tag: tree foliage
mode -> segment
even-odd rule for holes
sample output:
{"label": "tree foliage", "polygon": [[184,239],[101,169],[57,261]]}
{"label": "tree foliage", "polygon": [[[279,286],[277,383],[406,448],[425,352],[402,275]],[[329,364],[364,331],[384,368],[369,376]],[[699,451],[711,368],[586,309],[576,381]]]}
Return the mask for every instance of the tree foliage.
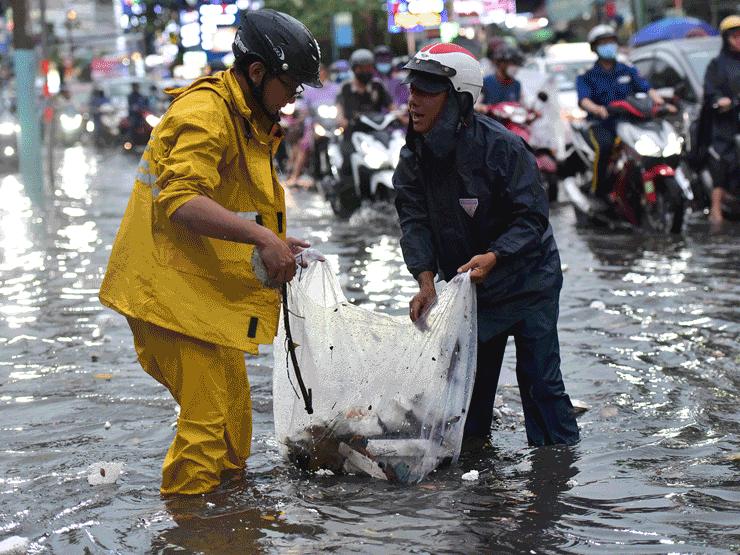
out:
{"label": "tree foliage", "polygon": [[265,0],[265,7],[275,9],[290,14],[305,24],[322,44],[329,44],[333,38],[332,29],[332,21],[335,14],[342,12],[351,12],[353,19],[353,27],[356,47],[368,47],[387,42],[385,1],[379,0]]}

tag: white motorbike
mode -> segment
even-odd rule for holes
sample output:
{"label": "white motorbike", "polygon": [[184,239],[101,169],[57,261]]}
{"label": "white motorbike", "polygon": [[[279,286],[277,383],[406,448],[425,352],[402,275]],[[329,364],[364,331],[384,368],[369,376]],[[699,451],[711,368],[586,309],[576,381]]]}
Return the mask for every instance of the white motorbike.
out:
{"label": "white motorbike", "polygon": [[[405,131],[402,127],[397,113],[376,113],[360,115],[355,124],[351,139],[353,150],[349,157],[352,174],[352,187],[338,179],[329,184],[324,182],[324,191],[335,213],[341,217],[346,217],[359,207],[363,200],[378,201],[391,201],[395,196],[392,181],[393,172],[398,163],[401,149],[405,143]],[[337,147],[329,149],[329,154],[332,159],[332,165],[336,168],[342,168],[341,150]]]}

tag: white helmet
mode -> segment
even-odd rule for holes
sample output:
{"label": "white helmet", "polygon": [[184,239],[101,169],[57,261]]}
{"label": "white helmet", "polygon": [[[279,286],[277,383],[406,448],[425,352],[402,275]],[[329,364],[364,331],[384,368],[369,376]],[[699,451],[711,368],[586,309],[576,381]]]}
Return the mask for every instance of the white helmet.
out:
{"label": "white helmet", "polygon": [[617,39],[617,35],[615,29],[611,26],[607,24],[601,24],[594,27],[588,34],[587,40],[592,47],[593,48],[594,43],[601,39],[606,38],[612,38]]}
{"label": "white helmet", "polygon": [[470,93],[475,103],[479,95],[483,84],[483,73],[480,64],[470,51],[458,45],[447,43],[434,43],[423,48],[405,65],[404,69],[426,73],[448,78],[456,92],[465,92]]}

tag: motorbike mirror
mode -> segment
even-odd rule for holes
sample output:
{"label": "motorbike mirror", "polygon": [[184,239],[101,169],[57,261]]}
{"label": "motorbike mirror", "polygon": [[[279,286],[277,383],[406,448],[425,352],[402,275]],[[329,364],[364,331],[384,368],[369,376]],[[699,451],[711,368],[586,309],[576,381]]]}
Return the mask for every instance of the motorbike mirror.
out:
{"label": "motorbike mirror", "polygon": [[543,102],[547,102],[549,98],[549,96],[546,92],[542,91],[540,91],[537,95],[538,99],[542,101]]}

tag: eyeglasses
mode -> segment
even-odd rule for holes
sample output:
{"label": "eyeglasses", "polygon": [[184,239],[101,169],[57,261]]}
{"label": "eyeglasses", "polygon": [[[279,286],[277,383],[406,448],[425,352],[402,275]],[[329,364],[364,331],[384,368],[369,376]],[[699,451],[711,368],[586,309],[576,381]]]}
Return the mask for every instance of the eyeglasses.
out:
{"label": "eyeglasses", "polygon": [[277,75],[276,77],[284,87],[289,98],[294,98],[300,95],[305,89],[303,84],[299,82],[296,86],[293,83],[287,82],[283,79],[281,75]]}

